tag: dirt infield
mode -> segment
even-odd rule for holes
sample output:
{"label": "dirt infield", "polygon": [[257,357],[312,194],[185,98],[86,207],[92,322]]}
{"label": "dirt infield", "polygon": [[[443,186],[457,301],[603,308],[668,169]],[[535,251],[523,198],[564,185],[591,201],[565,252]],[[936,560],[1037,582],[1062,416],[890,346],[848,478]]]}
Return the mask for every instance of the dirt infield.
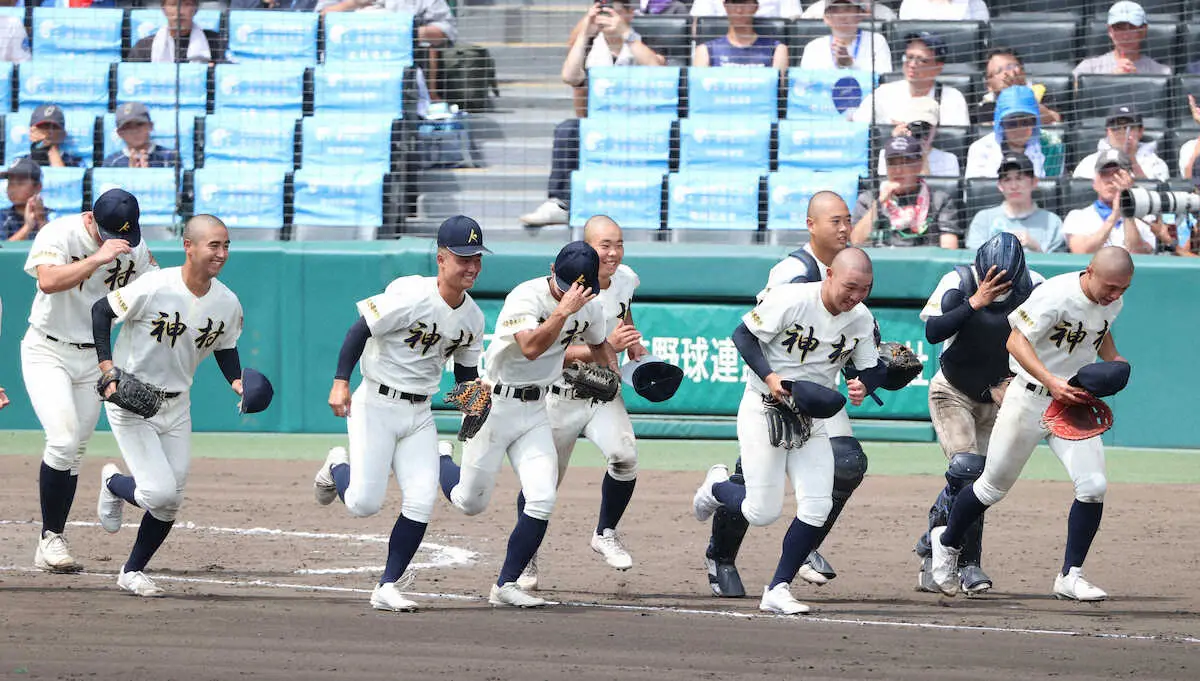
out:
{"label": "dirt infield", "polygon": [[[118,592],[114,576],[136,536],[132,525],[111,536],[93,524],[100,461],[87,459],[67,535],[88,572],[70,577],[30,572],[37,527],[37,457],[0,456],[0,673],[0,678],[194,679],[419,678],[460,679],[806,679],[1200,678],[1200,599],[1193,576],[1200,573],[1195,486],[1111,485],[1104,523],[1087,566],[1089,578],[1110,592],[1112,601],[1091,605],[1057,602],[1047,595],[1060,560],[1070,488],[1062,483],[1023,481],[988,517],[986,564],[997,590],[983,598],[950,600],[914,592],[916,562],[910,548],[940,481],[932,477],[868,477],[824,549],[841,576],[823,588],[796,585],[792,591],[816,611],[806,618],[757,617],[757,597],[735,600],[709,597],[701,560],[707,529],[690,516],[690,500],[700,473],[644,472],[622,528],[636,566],[625,574],[610,570],[590,549],[602,471],[576,467],[567,477],[542,555],[544,596],[564,604],[536,611],[493,610],[482,597],[498,570],[514,515],[515,477],[506,470],[487,513],[469,519],[441,502],[423,548],[414,593],[425,608],[414,614],[378,614],[366,604],[400,500],[396,489],[379,517],[355,520],[339,504],[322,509],[311,500],[312,462],[197,460],[179,523],[150,569],[171,596],[145,601]],[[772,571],[786,524],[782,521],[748,536],[739,561],[749,590],[759,592]],[[136,523],[141,513],[127,507],[125,523]]]}

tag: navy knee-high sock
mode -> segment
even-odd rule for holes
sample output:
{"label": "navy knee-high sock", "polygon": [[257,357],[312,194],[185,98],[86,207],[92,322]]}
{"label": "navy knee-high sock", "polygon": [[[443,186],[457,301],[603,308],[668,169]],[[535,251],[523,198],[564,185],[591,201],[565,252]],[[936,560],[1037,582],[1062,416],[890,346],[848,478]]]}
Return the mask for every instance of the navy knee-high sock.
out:
{"label": "navy knee-high sock", "polygon": [[602,483],[600,508],[596,534],[602,534],[605,529],[615,529],[631,500],[636,484],[636,479],[627,481],[617,481],[606,471]]}
{"label": "navy knee-high sock", "polygon": [[745,485],[727,481],[714,483],[712,487],[712,492],[715,498],[724,506],[731,511],[740,512],[742,504],[746,495],[746,489]]}
{"label": "navy knee-high sock", "polygon": [[446,499],[450,501],[452,488],[459,483],[461,475],[461,469],[459,465],[455,463],[451,457],[443,455],[439,457],[440,470],[439,475],[439,480],[442,491]]}
{"label": "navy knee-high sock", "polygon": [[773,588],[781,583],[791,583],[795,578],[800,568],[820,537],[821,527],[808,524],[794,517],[784,538],[781,556],[775,573],[769,586]]}
{"label": "navy knee-high sock", "polygon": [[1082,567],[1101,521],[1104,503],[1091,503],[1075,500],[1069,512],[1065,555],[1062,574],[1066,575],[1072,567]]}
{"label": "navy knee-high sock", "polygon": [[525,498],[522,490],[518,495],[517,500],[517,519],[519,523],[520,519],[524,514],[525,502]]}
{"label": "navy knee-high sock", "polygon": [[42,519],[42,531],[60,534],[64,531],[78,480],[70,471],[59,471],[42,462],[39,475],[39,491]]}
{"label": "navy knee-high sock", "polygon": [[964,488],[956,495],[950,513],[946,528],[940,542],[945,546],[959,548],[963,547],[965,534],[977,519],[982,516],[988,507],[980,501],[974,491],[973,483]]}
{"label": "navy knee-high sock", "polygon": [[135,479],[131,476],[120,474],[114,474],[107,481],[106,486],[110,492],[129,503],[136,506],[138,505],[135,499],[136,484]]}
{"label": "navy knee-high sock", "polygon": [[394,525],[389,540],[387,560],[384,571],[378,583],[383,584],[397,581],[408,566],[416,552],[423,538],[428,524],[406,518],[402,513]]}
{"label": "navy knee-high sock", "polygon": [[335,484],[338,497],[344,502],[344,495],[350,483],[350,475],[351,473],[349,464],[338,464],[330,467],[330,472]]}
{"label": "navy knee-high sock", "polygon": [[123,572],[131,572],[142,571],[167,537],[173,525],[173,521],[165,522],[154,518],[150,513],[146,511],[141,522],[136,540],[130,555],[123,568]]}
{"label": "navy knee-high sock", "polygon": [[506,556],[497,583],[501,586],[507,583],[516,581],[540,546],[545,535],[549,521],[537,519],[523,513],[518,519],[517,523],[509,538]]}

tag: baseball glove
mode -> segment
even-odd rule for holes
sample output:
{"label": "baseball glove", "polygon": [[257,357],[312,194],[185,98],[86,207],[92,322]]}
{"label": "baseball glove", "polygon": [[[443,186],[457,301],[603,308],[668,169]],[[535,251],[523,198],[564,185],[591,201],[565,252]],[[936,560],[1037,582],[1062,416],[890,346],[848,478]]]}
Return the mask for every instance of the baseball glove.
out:
{"label": "baseball glove", "polygon": [[491,406],[491,392],[478,380],[457,383],[445,396],[445,402],[462,411],[464,415],[458,436],[458,440],[465,441],[477,434],[489,415]]}
{"label": "baseball glove", "polygon": [[[145,383],[132,374],[115,367],[101,375],[96,387],[102,399],[144,418],[150,418],[159,411],[163,398],[163,391],[159,388]],[[110,397],[104,397],[108,386],[114,382],[118,383],[116,389]]]}
{"label": "baseball glove", "polygon": [[924,368],[922,363],[908,346],[893,342],[882,342],[878,349],[880,358],[887,367],[886,377],[882,387],[888,390],[895,391],[905,387],[922,373]]}
{"label": "baseball glove", "polygon": [[594,399],[605,402],[611,401],[618,395],[621,380],[619,375],[613,370],[595,363],[586,363],[579,361],[575,361],[563,371],[563,378],[573,389],[577,398]]}
{"label": "baseball glove", "polygon": [[1087,403],[1075,405],[1069,405],[1056,399],[1051,402],[1042,416],[1042,425],[1054,436],[1068,440],[1083,440],[1098,436],[1110,429],[1113,424],[1113,413],[1107,404],[1098,398],[1091,397]]}
{"label": "baseball glove", "polygon": [[790,399],[786,402],[782,402],[771,396],[764,395],[763,400],[767,422],[769,439],[772,446],[788,449],[798,448],[804,445],[811,435],[812,423],[811,417],[804,413],[797,411],[792,404]]}

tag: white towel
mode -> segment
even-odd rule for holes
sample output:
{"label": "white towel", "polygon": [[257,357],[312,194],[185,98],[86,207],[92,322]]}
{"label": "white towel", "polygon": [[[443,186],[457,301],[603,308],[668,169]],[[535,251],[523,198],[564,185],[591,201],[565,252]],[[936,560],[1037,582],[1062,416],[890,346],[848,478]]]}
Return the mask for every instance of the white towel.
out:
{"label": "white towel", "polygon": [[[157,32],[153,40],[151,48],[151,62],[158,62],[174,63],[176,51],[175,39],[171,35],[170,30],[165,26]],[[203,29],[193,23],[185,61],[207,63],[211,62],[212,58],[208,41]]]}

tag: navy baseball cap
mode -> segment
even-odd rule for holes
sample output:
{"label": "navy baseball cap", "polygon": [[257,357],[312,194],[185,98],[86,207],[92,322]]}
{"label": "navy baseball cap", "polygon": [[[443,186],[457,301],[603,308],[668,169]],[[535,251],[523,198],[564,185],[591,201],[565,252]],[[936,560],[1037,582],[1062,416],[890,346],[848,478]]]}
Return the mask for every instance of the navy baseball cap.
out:
{"label": "navy baseball cap", "polygon": [[273,387],[268,378],[257,370],[250,368],[244,368],[241,376],[243,388],[241,406],[241,413],[246,414],[261,412],[268,407],[273,397]]}
{"label": "navy baseball cap", "polygon": [[646,356],[636,361],[627,363],[622,369],[623,380],[632,385],[636,393],[648,401],[657,403],[665,401],[673,396],[680,386],[684,377],[682,369],[652,356]]}
{"label": "navy baseball cap", "polygon": [[947,43],[938,35],[926,31],[907,33],[904,39],[905,46],[915,41],[919,41],[923,43],[933,52],[938,62],[944,62],[948,52]]}
{"label": "navy baseball cap", "polygon": [[1010,170],[1016,170],[1031,177],[1036,175],[1032,161],[1023,152],[1008,152],[1003,157],[999,167],[999,174],[1001,175]]}
{"label": "navy baseball cap", "polygon": [[490,250],[484,247],[481,227],[474,219],[461,215],[456,215],[445,220],[439,227],[437,239],[437,246],[446,248],[452,253],[459,256],[468,257],[483,253],[492,254]]}
{"label": "navy baseball cap", "polygon": [[1143,125],[1143,118],[1133,105],[1120,105],[1111,109],[1106,118],[1106,127],[1113,127],[1116,122],[1124,120],[1129,121],[1131,125],[1139,126]]}
{"label": "navy baseball cap", "polygon": [[801,380],[791,381],[782,381],[783,387],[791,393],[794,402],[799,410],[813,418],[830,418],[837,414],[844,407],[846,399],[840,392],[810,381]]}
{"label": "navy baseball cap", "polygon": [[62,108],[54,104],[43,104],[36,107],[31,115],[30,124],[31,127],[47,122],[52,123],[61,128],[65,128],[65,120]]}
{"label": "navy baseball cap", "polygon": [[137,199],[127,191],[113,188],[105,192],[95,201],[92,212],[103,241],[113,238],[126,240],[132,246],[137,246],[141,239],[139,220],[140,210]]}
{"label": "navy baseball cap", "polygon": [[583,241],[574,241],[569,243],[560,250],[554,263],[554,274],[558,288],[565,293],[574,283],[578,283],[589,289],[594,293],[599,293],[599,271],[600,259],[598,254],[593,247]]}
{"label": "navy baseball cap", "polygon": [[40,183],[42,179],[41,166],[27,156],[14,161],[6,170],[0,172],[0,179],[17,178],[30,179]]}
{"label": "navy baseball cap", "polygon": [[1127,386],[1130,376],[1131,368],[1128,363],[1115,361],[1103,361],[1093,363],[1083,367],[1068,381],[1070,385],[1083,388],[1097,397],[1106,397],[1115,394]]}
{"label": "navy baseball cap", "polygon": [[885,144],[885,156],[887,159],[900,158],[919,159],[923,156],[923,150],[920,143],[914,138],[910,136],[890,137]]}

